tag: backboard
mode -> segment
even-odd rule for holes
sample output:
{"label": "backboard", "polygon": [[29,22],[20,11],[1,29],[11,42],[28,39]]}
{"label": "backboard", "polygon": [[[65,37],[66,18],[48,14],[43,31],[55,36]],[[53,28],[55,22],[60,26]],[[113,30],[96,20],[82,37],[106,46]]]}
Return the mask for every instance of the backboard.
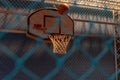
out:
{"label": "backboard", "polygon": [[72,19],[66,14],[64,15],[60,15],[57,11],[57,9],[53,9],[50,8],[46,9],[40,9],[34,12],[30,15],[28,17],[28,23],[27,36],[33,38],[33,39],[42,38],[45,40],[49,40],[48,36],[51,34],[63,34],[74,35],[74,23]]}

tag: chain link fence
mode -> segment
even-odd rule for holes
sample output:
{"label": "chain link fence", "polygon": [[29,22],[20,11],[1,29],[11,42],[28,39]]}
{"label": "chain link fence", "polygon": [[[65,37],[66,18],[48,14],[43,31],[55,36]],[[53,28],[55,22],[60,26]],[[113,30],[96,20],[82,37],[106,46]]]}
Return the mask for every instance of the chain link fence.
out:
{"label": "chain link fence", "polygon": [[[38,41],[33,40],[27,37],[26,36],[25,34],[27,30],[27,16],[31,13],[41,8],[51,7],[56,8],[58,4],[54,3],[47,3],[43,0],[0,0],[0,80],[119,80],[119,72],[120,74],[119,66],[119,43],[120,45],[119,38],[119,25],[117,20],[115,16],[111,10],[105,8],[101,9],[91,8],[78,5],[70,5],[70,9],[68,13],[68,14],[74,21],[74,27],[75,35],[80,35],[76,37],[69,43],[68,50],[66,55],[58,55],[53,53],[52,50],[52,44],[48,44],[43,42],[42,40]],[[16,33],[12,33],[13,30]]]}

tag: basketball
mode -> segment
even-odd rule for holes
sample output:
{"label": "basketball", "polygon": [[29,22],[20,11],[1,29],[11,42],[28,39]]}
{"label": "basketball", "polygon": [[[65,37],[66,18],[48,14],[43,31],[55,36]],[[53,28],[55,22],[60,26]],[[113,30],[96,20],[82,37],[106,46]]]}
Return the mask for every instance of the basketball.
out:
{"label": "basketball", "polygon": [[69,5],[65,3],[61,4],[60,4],[57,9],[58,9],[58,13],[62,15],[66,13],[69,9]]}

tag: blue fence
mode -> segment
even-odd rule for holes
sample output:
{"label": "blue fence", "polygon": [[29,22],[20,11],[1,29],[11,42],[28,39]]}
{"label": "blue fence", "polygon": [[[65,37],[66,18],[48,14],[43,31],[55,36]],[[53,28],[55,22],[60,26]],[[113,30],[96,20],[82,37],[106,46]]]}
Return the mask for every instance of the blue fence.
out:
{"label": "blue fence", "polygon": [[[70,43],[68,47],[69,47],[66,55],[62,55],[54,54],[52,51],[52,44],[48,44],[43,42],[42,40],[36,41],[29,38],[27,38],[25,34],[12,33],[8,32],[3,32],[6,30],[13,30],[26,31],[27,29],[27,19],[26,14],[31,13],[36,10],[40,8],[49,7],[53,7],[57,6],[57,4],[49,3],[45,3],[44,0],[35,1],[29,0],[0,0],[0,9],[3,11],[10,11],[8,12],[1,12],[0,15],[0,29],[3,30],[0,34],[0,80],[119,80],[119,71],[120,73],[119,66],[119,38],[115,38],[119,36],[119,24],[117,23],[117,19],[113,19],[113,14],[111,10],[105,8],[101,9],[90,8],[73,5],[71,5],[68,14],[74,21],[75,25],[75,34],[81,35],[79,36],[74,38]],[[84,22],[80,20],[82,20],[87,20]],[[96,36],[91,36],[94,34]]]}

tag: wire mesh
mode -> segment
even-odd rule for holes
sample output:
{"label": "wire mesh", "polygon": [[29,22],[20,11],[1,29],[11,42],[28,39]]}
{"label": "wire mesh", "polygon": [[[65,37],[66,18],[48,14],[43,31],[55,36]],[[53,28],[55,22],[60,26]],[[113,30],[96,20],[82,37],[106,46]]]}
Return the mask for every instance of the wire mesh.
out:
{"label": "wire mesh", "polygon": [[113,18],[114,16],[111,10],[105,8],[99,9],[97,9],[75,5],[75,4],[71,5],[68,14],[74,21],[75,26],[74,28],[75,34],[80,36],[74,38],[70,43],[69,48],[66,55],[62,55],[54,54],[52,51],[52,46],[53,45],[44,43],[42,40],[37,41],[27,38],[25,34],[16,34],[7,32],[3,32],[7,30],[13,30],[26,31],[27,29],[27,15],[40,8],[51,7],[57,7],[58,4],[51,3],[47,3],[46,4],[44,0],[0,0],[0,30],[5,30],[1,32],[0,33],[0,80],[116,80],[114,79],[119,80],[119,76],[120,72],[119,67],[119,54],[120,50],[119,46],[120,42],[118,37],[119,35],[119,22],[118,20]]}

